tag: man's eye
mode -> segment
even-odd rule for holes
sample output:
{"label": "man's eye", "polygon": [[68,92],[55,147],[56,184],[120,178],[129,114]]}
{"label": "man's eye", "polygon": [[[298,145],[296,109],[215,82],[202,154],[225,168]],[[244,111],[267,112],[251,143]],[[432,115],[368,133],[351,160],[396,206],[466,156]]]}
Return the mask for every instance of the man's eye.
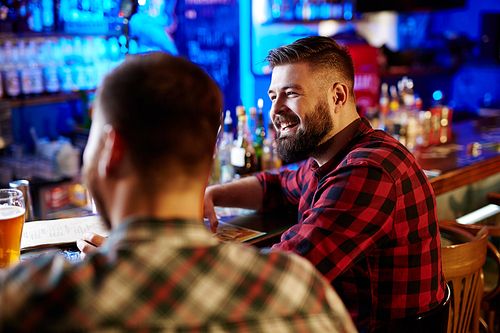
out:
{"label": "man's eye", "polygon": [[273,96],[269,96],[270,100],[273,101],[276,99],[276,96],[272,95]]}
{"label": "man's eye", "polygon": [[298,95],[298,93],[293,91],[289,91],[291,92],[287,92],[287,96],[296,95]]}

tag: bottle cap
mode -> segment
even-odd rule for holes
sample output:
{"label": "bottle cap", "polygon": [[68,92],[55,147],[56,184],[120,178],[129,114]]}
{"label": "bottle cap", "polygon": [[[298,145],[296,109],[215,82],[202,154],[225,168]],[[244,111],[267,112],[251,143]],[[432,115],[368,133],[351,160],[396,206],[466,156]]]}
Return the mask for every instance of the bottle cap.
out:
{"label": "bottle cap", "polygon": [[224,120],[224,124],[232,124],[232,120],[231,113],[229,110],[226,110],[226,112]]}
{"label": "bottle cap", "polygon": [[236,109],[236,113],[238,117],[245,115],[245,110],[243,106],[237,106]]}

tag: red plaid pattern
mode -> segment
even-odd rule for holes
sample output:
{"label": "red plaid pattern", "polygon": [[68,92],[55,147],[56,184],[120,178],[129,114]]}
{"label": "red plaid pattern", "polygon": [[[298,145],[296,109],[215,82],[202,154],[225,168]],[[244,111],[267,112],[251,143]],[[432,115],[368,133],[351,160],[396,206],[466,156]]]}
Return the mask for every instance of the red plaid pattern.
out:
{"label": "red plaid pattern", "polygon": [[443,300],[445,282],[441,269],[440,242],[434,193],[423,171],[408,150],[385,132],[372,129],[367,120],[363,119],[353,136],[340,153],[320,168],[312,158],[302,162],[297,170],[283,170],[279,174],[261,173],[257,175],[264,188],[264,210],[272,210],[279,206],[298,207],[298,223],[283,234],[280,243],[274,245],[273,249],[295,252],[309,259],[333,285],[345,304],[360,332],[372,332],[386,328],[396,319],[412,316],[433,309]]}

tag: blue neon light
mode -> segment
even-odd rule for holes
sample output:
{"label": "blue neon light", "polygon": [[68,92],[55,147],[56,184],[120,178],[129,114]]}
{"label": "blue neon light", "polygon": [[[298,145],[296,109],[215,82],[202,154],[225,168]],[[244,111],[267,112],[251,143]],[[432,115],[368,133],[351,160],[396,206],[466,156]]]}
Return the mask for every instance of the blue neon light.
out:
{"label": "blue neon light", "polygon": [[432,94],[434,100],[437,101],[441,100],[443,98],[443,94],[442,91],[438,90],[437,90],[433,92],[433,96]]}

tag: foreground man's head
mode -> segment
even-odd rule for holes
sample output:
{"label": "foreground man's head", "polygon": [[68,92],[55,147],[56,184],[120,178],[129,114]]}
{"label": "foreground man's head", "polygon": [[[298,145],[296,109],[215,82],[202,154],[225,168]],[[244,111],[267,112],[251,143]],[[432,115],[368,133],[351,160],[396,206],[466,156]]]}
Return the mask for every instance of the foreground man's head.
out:
{"label": "foreground man's head", "polygon": [[175,181],[185,179],[180,192],[195,183],[205,184],[208,177],[221,116],[222,98],[218,87],[203,70],[187,60],[162,53],[154,53],[129,58],[120,66],[107,76],[99,90],[94,110],[93,122],[84,155],[83,175],[101,216],[110,223],[109,200],[110,192],[116,183],[130,178],[137,183],[137,191],[148,191],[154,193],[163,189],[167,184],[172,187],[178,185]]}

